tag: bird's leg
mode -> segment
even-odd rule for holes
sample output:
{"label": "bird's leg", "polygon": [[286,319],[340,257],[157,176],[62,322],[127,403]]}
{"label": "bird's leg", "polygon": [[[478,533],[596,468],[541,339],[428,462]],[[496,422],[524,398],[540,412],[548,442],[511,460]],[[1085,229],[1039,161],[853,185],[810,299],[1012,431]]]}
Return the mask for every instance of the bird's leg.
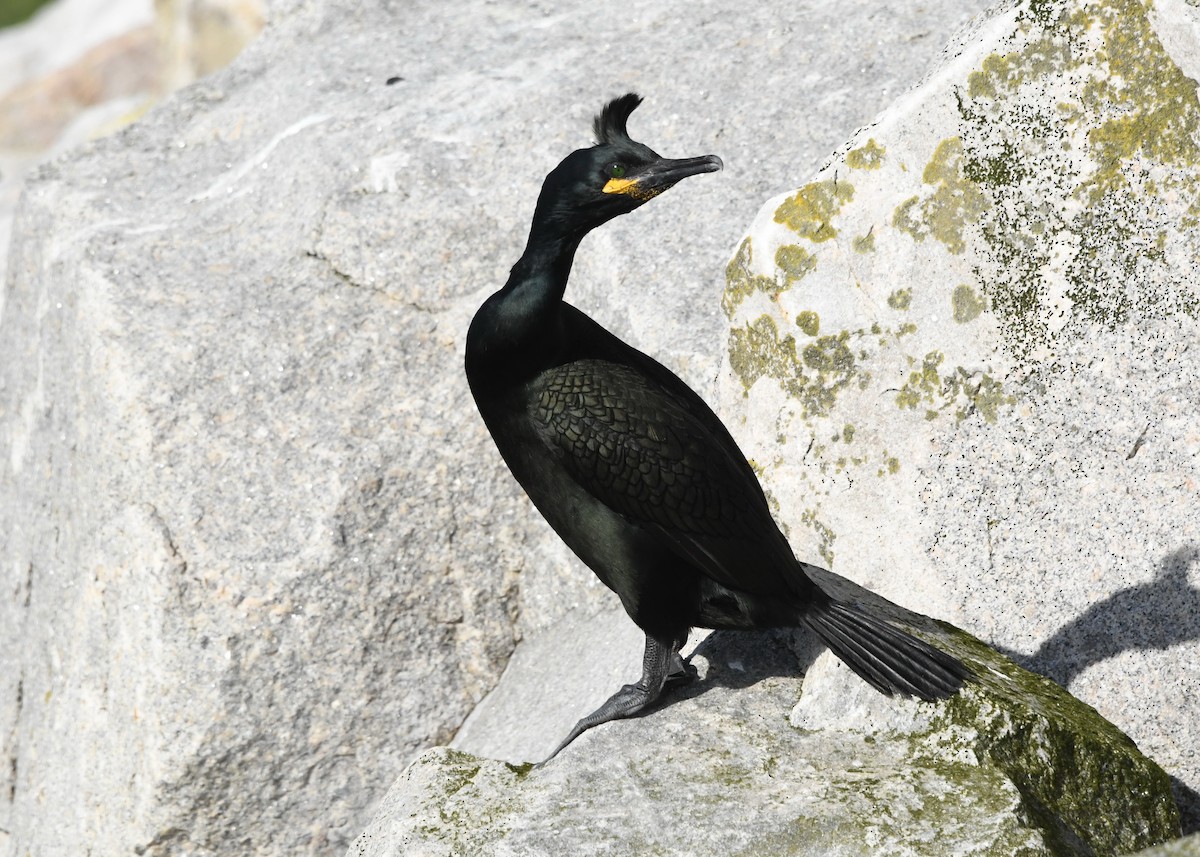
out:
{"label": "bird's leg", "polygon": [[553,758],[582,733],[595,726],[639,712],[658,698],[668,678],[677,679],[688,675],[691,668],[683,662],[672,641],[663,642],[647,634],[646,639],[642,676],[637,683],[624,686],[595,711],[580,720],[568,735],[546,759],[543,764]]}
{"label": "bird's leg", "polygon": [[697,670],[690,662],[690,658],[684,659],[680,654],[680,649],[687,643],[687,634],[675,641],[668,674],[665,681],[665,686],[682,686],[690,683],[697,678]]}

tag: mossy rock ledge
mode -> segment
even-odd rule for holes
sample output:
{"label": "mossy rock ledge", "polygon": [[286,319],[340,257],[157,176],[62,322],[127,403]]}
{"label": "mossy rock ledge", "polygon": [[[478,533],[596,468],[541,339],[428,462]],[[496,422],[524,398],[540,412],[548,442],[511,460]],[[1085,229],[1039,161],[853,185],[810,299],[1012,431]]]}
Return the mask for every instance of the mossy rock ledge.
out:
{"label": "mossy rock ledge", "polygon": [[804,632],[714,633],[699,644],[694,657],[701,680],[668,694],[664,704],[648,716],[607,725],[588,733],[543,768],[499,762],[442,747],[425,752],[404,772],[348,855],[678,855],[991,855],[1002,856],[1125,854],[1179,837],[1179,818],[1167,775],[1124,734],[1052,682],[1022,669],[970,635],[887,603],[828,572],[816,572],[826,586],[878,610],[968,662],[979,679],[949,701],[935,704],[889,699],[871,690]]}

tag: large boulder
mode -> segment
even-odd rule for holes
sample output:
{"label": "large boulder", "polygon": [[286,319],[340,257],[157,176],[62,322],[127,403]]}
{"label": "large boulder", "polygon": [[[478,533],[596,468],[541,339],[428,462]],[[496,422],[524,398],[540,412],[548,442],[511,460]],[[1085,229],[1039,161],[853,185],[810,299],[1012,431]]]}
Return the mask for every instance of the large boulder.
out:
{"label": "large boulder", "polygon": [[1200,9],[1181,1],[1089,3],[1055,0],[1001,5],[958,43],[931,77],[860,132],[807,184],[765,205],[730,263],[723,305],[730,320],[729,362],[719,402],[760,471],[796,549],[866,586],[961,626],[1058,682],[1122,729],[1172,774],[1188,830],[1200,828],[1200,621],[1200,431],[1200,267],[1200,102]]}
{"label": "large boulder", "polygon": [[[542,176],[569,149],[588,143],[589,119],[605,98],[634,87],[650,96],[632,128],[669,156],[717,151],[738,168],[691,184],[584,244],[571,293],[577,302],[705,387],[720,368],[719,273],[751,210],[887,102],[969,10],[960,3],[904,3],[884,18],[868,1],[810,11],[786,4],[626,2],[618,16],[581,1],[545,10],[514,6],[281,1],[270,6],[268,30],[229,69],[182,92],[122,133],[90,143],[35,170],[20,202],[0,308],[0,850],[23,853],[336,854],[364,827],[390,782],[421,749],[449,740],[503,670],[517,638],[612,601],[537,519],[495,454],[461,380],[461,345],[470,314],[518,256]],[[600,644],[587,657],[614,656]]]}

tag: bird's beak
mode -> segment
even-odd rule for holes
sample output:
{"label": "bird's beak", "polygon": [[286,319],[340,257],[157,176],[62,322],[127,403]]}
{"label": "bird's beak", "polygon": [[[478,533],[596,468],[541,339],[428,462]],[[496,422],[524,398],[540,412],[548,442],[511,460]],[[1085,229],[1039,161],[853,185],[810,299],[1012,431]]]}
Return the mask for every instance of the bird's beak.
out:
{"label": "bird's beak", "polygon": [[668,189],[681,180],[692,175],[718,171],[723,168],[723,163],[717,155],[707,155],[699,157],[682,159],[661,159],[626,177],[610,179],[603,188],[603,193],[616,193],[630,196],[640,200],[650,199]]}

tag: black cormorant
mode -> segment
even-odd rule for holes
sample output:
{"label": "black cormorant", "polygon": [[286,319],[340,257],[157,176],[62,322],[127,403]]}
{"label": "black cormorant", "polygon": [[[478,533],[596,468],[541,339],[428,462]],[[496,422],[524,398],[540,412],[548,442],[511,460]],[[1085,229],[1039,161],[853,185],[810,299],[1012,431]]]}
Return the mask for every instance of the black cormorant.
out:
{"label": "black cormorant", "polygon": [[594,121],[596,146],[571,152],[544,180],[526,247],[503,288],[488,298],[474,316],[466,341],[465,369],[475,401],[505,461],[534,504],[570,548],[613,590],[646,638],[642,678],[620,690],[572,729],[555,754],[588,728],[638,712],[655,700],[667,681],[692,675],[679,653],[692,628],[751,629],[805,625],[862,678],[882,692],[935,700],[955,693],[969,673],[961,662],[854,605],[833,600],[814,584],[775,523],[757,478],[729,432],[704,401],[669,369],[622,341],[563,299],[575,252],[586,233],[615,217],[632,211],[686,177],[722,169],[718,156],[668,160],[627,135],[627,119],[642,99],[631,92],[608,103]]}

